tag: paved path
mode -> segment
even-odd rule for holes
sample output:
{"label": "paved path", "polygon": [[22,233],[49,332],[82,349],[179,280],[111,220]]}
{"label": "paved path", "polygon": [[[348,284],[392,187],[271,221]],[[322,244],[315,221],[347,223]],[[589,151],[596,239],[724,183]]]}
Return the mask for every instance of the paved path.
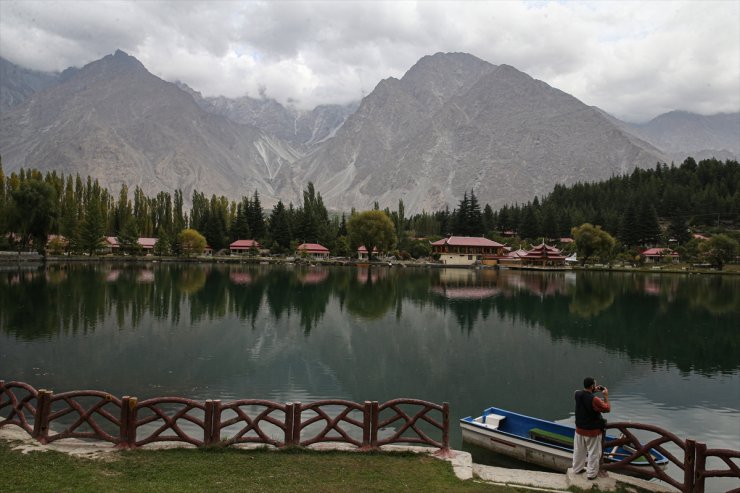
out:
{"label": "paved path", "polygon": [[[676,492],[667,486],[612,473],[607,477],[591,481],[587,480],[584,475],[575,475],[569,470],[567,474],[502,468],[473,463],[471,453],[453,450],[446,454],[440,454],[437,450],[426,447],[389,445],[381,448],[387,451],[409,451],[427,454],[450,462],[457,477],[462,480],[474,480],[528,488],[538,491],[555,492],[567,491],[569,487],[575,486],[583,490],[589,490],[596,486],[603,492],[616,490],[617,483],[636,486],[645,490],[659,493]],[[66,439],[43,445],[32,438],[23,430],[15,426],[0,428],[0,439],[14,442],[13,449],[27,453],[33,451],[43,451],[52,450],[80,457],[95,459],[103,458],[119,451],[113,445],[102,441],[90,441],[74,439]],[[357,450],[353,446],[346,444],[324,443],[310,447],[320,450]],[[148,445],[142,448],[153,449],[184,447],[193,447],[186,444],[174,442],[160,442]],[[263,448],[263,445],[256,444],[245,448]]]}

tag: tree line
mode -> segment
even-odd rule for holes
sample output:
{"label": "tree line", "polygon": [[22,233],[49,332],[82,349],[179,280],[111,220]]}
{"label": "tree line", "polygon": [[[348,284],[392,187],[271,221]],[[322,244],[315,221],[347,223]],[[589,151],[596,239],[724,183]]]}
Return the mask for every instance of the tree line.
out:
{"label": "tree line", "polygon": [[[582,182],[571,186],[557,185],[550,194],[521,204],[505,205],[495,212],[489,204],[481,205],[473,190],[466,191],[456,208],[406,216],[404,204],[400,200],[396,210],[373,208],[390,219],[387,223],[378,216],[356,225],[354,235],[351,220],[358,212],[330,213],[311,182],[303,192],[303,202],[296,206],[279,202],[269,211],[264,210],[257,192],[236,201],[214,194],[210,198],[196,190],[192,193],[190,210],[186,210],[182,189],[147,196],[138,185],[132,192],[124,183],[116,194],[100,186],[98,180],[31,169],[5,175],[0,161],[0,249],[45,249],[47,234],[60,235],[67,239],[64,249],[74,252],[96,253],[104,236],[117,236],[123,251],[136,249],[138,237],[157,237],[156,254],[183,254],[180,233],[188,228],[198,231],[216,252],[238,239],[255,239],[276,253],[290,253],[300,242],[321,243],[336,255],[347,256],[359,245],[375,236],[383,238],[381,246],[402,256],[420,257],[431,254],[428,240],[450,235],[484,236],[514,245],[570,236],[574,227],[587,223],[597,225],[617,239],[624,249],[664,243],[670,238],[684,244],[690,241],[689,227],[731,229],[737,224],[740,207],[740,168],[737,161],[702,160],[698,163],[688,157],[680,166],[659,164],[653,169],[635,169],[632,173],[597,182]],[[50,242],[50,249],[62,248],[61,238]],[[375,235],[361,234],[360,229],[375,228]]]}

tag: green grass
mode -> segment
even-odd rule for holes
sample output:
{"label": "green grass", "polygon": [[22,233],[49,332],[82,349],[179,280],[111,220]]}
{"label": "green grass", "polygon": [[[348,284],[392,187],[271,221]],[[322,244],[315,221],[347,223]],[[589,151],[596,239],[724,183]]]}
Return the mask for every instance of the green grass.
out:
{"label": "green grass", "polygon": [[410,453],[374,453],[254,450],[222,449],[198,449],[138,450],[112,454],[104,459],[82,459],[51,451],[25,454],[12,450],[10,444],[0,441],[0,462],[3,475],[2,492],[148,492],[229,491],[270,492],[456,492],[503,492],[526,491],[472,481],[461,481],[456,478],[448,462]]}

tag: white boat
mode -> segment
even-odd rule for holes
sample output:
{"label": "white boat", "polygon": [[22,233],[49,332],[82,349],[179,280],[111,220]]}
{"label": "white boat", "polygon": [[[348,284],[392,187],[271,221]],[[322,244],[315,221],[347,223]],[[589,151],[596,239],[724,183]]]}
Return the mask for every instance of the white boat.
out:
{"label": "white boat", "polygon": [[[490,406],[479,418],[467,417],[460,420],[462,435],[464,441],[519,460],[557,471],[565,472],[572,464],[573,442],[575,431],[574,427],[523,415]],[[617,462],[635,453],[628,447],[607,447],[604,453],[604,460],[608,462]],[[664,470],[669,460],[653,448],[650,453],[658,467]],[[646,458],[641,456],[632,461],[630,465],[646,468],[646,472],[654,469]],[[616,439],[607,435],[607,441]]]}

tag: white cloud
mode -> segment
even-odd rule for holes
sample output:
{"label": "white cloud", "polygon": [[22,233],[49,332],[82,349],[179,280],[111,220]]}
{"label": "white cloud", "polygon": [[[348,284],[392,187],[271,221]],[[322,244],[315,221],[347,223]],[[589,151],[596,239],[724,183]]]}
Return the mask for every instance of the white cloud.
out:
{"label": "white cloud", "polygon": [[440,51],[465,51],[495,64],[506,63],[621,118],[638,122],[676,108],[705,113],[740,110],[740,1],[698,2],[358,2],[236,2],[178,1],[39,2],[3,0],[0,4],[0,55],[20,65],[41,70],[61,70],[69,66],[79,66],[121,49],[139,58],[151,72],[167,80],[181,80],[207,95],[258,96],[263,88],[265,95],[306,108],[325,103],[346,103],[370,92],[382,78],[402,76],[420,57]]}

